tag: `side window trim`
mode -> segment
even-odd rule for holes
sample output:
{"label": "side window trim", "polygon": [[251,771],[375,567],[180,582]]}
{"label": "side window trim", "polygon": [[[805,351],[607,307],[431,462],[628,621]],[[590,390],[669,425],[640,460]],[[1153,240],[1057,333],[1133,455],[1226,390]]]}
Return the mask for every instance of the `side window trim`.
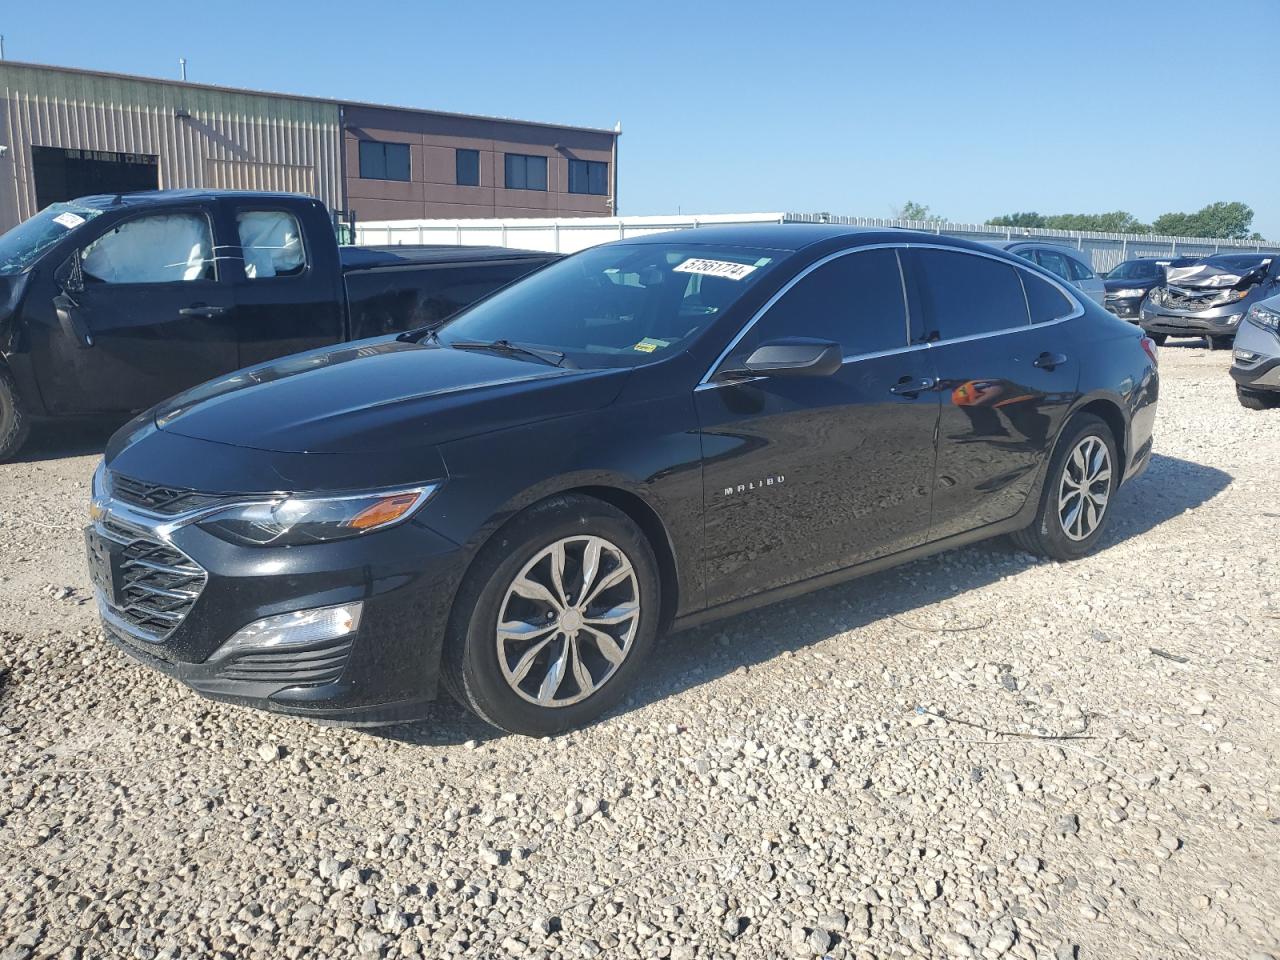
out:
{"label": "side window trim", "polygon": [[[713,382],[714,375],[750,330],[796,283],[821,266],[839,257],[877,249],[893,249],[897,251],[900,275],[904,286],[904,301],[908,325],[907,334],[910,339],[911,300],[906,296],[906,273],[901,250],[929,249],[960,253],[990,259],[1029,273],[1055,287],[1073,308],[1067,315],[1037,324],[1031,322],[1029,303],[1027,311],[1028,321],[1026,325],[943,340],[938,343],[954,343],[980,339],[1028,329],[1037,329],[1075,319],[1083,315],[1085,310],[1081,302],[1063,282],[1044,268],[1033,262],[1019,263],[1016,255],[1005,256],[941,244],[910,242],[872,244],[834,252],[811,264],[790,280],[753,314],[708,368],[693,389],[716,388],[727,384]],[[885,351],[843,357],[845,362],[929,348],[933,343],[909,343],[906,347]],[[1026,299],[1025,287],[1019,274],[1019,281]],[[751,381],[738,380],[737,384]]]}

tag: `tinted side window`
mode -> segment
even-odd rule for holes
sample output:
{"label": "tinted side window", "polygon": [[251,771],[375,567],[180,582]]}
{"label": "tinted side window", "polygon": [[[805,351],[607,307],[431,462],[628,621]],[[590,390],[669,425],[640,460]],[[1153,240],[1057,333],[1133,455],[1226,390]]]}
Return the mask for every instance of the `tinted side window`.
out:
{"label": "tinted side window", "polygon": [[1068,315],[1074,308],[1064,294],[1050,283],[1026,271],[1020,271],[1026,294],[1027,303],[1033,323],[1048,322]]}
{"label": "tinted side window", "polygon": [[900,348],[907,345],[906,318],[902,282],[896,252],[890,248],[853,253],[836,258],[806,275],[785,293],[752,328],[734,352],[734,359],[741,361],[762,342],[789,336],[813,337],[837,342],[846,356]]}
{"label": "tinted side window", "polygon": [[927,329],[943,340],[1028,325],[1027,305],[1015,266],[985,257],[963,253],[934,250],[919,250],[916,255],[920,273],[919,285],[927,318]]}
{"label": "tinted side window", "polygon": [[1159,266],[1153,261],[1131,263],[1131,269],[1128,276],[1137,279],[1150,279],[1159,277]]}
{"label": "tinted side window", "polygon": [[1039,250],[1038,255],[1038,262],[1046,269],[1065,280],[1071,280],[1072,276],[1065,257],[1055,251]]}
{"label": "tinted side window", "polygon": [[1139,275],[1135,272],[1140,268],[1139,264],[1131,262],[1126,262],[1118,265],[1107,274],[1108,279],[1128,279]]}
{"label": "tinted side window", "polygon": [[1081,262],[1067,257],[1068,265],[1074,280],[1086,280],[1094,278],[1093,270]]}

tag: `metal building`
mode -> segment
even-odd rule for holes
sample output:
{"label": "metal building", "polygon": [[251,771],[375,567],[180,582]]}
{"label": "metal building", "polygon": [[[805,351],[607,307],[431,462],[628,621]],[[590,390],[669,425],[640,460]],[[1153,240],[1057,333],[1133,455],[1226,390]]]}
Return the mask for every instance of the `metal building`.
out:
{"label": "metal building", "polygon": [[603,130],[244,90],[0,60],[0,230],[5,230],[52,202],[89,194],[160,188],[232,188],[295,191],[317,196],[331,209],[353,220],[455,216],[602,216],[617,213],[617,130]]}
{"label": "metal building", "polygon": [[251,93],[206,86],[0,61],[0,229],[7,229],[54,201],[88,194],[142,189],[198,187],[285,190],[314,194],[335,210],[343,208],[342,135],[337,104],[283,95]]}

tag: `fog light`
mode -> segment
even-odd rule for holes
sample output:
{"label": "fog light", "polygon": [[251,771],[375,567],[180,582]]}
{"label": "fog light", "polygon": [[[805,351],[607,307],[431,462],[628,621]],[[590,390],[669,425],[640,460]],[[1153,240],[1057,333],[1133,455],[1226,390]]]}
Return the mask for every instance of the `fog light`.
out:
{"label": "fog light", "polygon": [[357,631],[361,618],[362,602],[295,612],[264,618],[242,628],[218,649],[209,660],[220,660],[240,653],[277,650],[283,648],[304,646],[320,641],[340,638]]}
{"label": "fog light", "polygon": [[1234,359],[1246,363],[1252,363],[1259,358],[1259,354],[1242,348],[1236,348],[1233,352]]}
{"label": "fog light", "polygon": [[1241,319],[1243,315],[1238,313],[1227,316],[1220,321],[1221,322],[1228,326],[1235,326]]}

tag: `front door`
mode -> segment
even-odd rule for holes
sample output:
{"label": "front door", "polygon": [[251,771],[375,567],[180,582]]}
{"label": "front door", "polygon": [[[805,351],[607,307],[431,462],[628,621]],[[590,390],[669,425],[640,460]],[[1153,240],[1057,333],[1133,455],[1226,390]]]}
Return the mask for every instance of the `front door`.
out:
{"label": "front door", "polygon": [[718,365],[720,370],[738,367],[759,344],[785,336],[815,337],[839,342],[846,359],[838,373],[823,377],[765,377],[739,382],[710,379],[694,393],[703,443],[707,597],[710,606],[828,572],[921,544],[928,534],[938,402],[927,347],[908,345],[906,306],[897,250],[883,248],[839,253],[803,275],[775,301]]}
{"label": "front door", "polygon": [[941,403],[931,541],[976,529],[1014,516],[1027,500],[1037,472],[1075,398],[1080,367],[1079,358],[1073,355],[1065,321],[1076,308],[1057,287],[1037,274],[993,257],[956,250],[921,249],[910,252],[908,274],[916,281],[922,311],[920,339],[929,342]]}
{"label": "front door", "polygon": [[220,280],[212,226],[204,211],[172,211],[142,215],[116,222],[80,251],[83,284],[55,299],[56,308],[74,320],[49,340],[49,350],[33,357],[41,381],[51,384],[54,411],[60,413],[124,413],[144,409],[182,390],[236,369],[236,335],[231,288]]}

